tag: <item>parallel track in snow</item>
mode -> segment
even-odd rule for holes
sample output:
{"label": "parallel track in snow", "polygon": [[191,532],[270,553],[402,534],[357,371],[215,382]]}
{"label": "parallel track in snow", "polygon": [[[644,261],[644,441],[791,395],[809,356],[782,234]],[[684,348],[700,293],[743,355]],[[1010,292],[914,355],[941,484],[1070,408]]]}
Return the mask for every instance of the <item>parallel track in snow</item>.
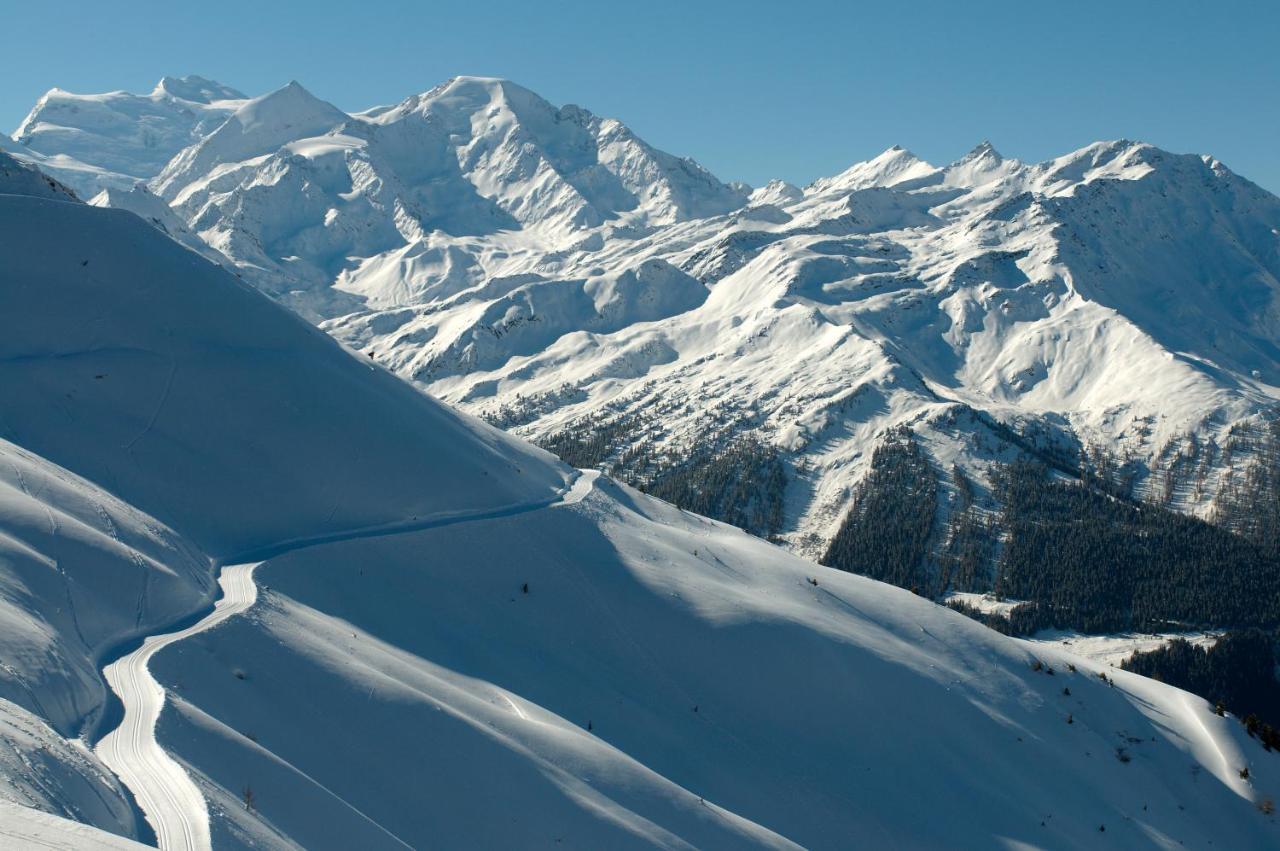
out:
{"label": "parallel track in snow", "polygon": [[210,613],[190,627],[145,637],[140,647],[103,667],[104,679],[125,707],[121,723],[99,741],[94,751],[132,793],[155,833],[160,851],[209,851],[212,845],[207,801],[189,775],[160,745],[154,733],[165,699],[165,690],[150,673],[147,663],[161,649],[207,630],[255,605],[258,590],[252,576],[256,567],[269,558],[302,548],[340,541],[397,534],[519,514],[579,503],[590,493],[600,473],[584,469],[567,490],[554,499],[509,508],[420,519],[392,525],[327,534],[307,539],[297,539],[258,551],[253,558],[240,557],[237,564],[222,566],[217,580],[223,593]]}
{"label": "parallel track in snow", "polygon": [[148,671],[148,663],[156,652],[174,643],[204,631],[233,616],[248,610],[257,600],[257,588],[251,576],[258,563],[224,566],[218,580],[223,592],[213,611],[194,625],[175,632],[147,637],[139,648],[103,668],[105,680],[124,705],[122,723],[99,742],[94,751],[132,792],[155,832],[160,849],[210,849],[211,843],[208,809],[202,793],[181,766],[158,744],[154,730],[165,700],[164,690]]}

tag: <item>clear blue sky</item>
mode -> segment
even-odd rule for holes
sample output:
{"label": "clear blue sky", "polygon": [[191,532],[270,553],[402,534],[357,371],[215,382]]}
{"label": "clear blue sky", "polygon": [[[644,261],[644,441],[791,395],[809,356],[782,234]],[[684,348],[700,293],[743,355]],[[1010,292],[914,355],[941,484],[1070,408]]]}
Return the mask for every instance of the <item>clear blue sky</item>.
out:
{"label": "clear blue sky", "polygon": [[723,178],[759,184],[776,175],[801,184],[898,143],[937,163],[949,162],[985,138],[1007,155],[1038,161],[1102,138],[1134,137],[1179,152],[1209,152],[1271,191],[1280,191],[1280,4],[1269,2],[1036,2],[825,2],[821,0],[666,2],[454,2],[221,0],[217,3],[76,1],[8,4],[0,13],[0,127],[11,132],[41,92],[55,85],[72,91],[149,90],[161,75],[198,73],[256,95],[296,78],[316,94],[349,111],[394,101],[460,73],[508,77],[559,103],[572,102],[621,119],[654,145],[698,159]]}

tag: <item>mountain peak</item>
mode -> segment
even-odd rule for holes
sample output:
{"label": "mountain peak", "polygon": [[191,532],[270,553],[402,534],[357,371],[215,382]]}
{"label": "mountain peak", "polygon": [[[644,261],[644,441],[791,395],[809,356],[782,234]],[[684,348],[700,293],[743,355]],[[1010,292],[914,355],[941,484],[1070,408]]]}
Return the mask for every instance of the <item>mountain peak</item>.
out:
{"label": "mountain peak", "polygon": [[172,201],[178,191],[197,176],[206,173],[218,164],[240,161],[274,151],[289,142],[323,135],[349,122],[351,117],[331,104],[314,96],[294,79],[279,89],[244,103],[213,132],[172,159],[155,179],[152,189],[167,201]]}
{"label": "mountain peak", "polygon": [[310,100],[322,102],[299,82],[295,79],[291,79],[286,84],[266,94],[250,100],[249,104],[288,99]]}
{"label": "mountain peak", "polygon": [[991,142],[987,140],[983,140],[977,145],[957,161],[957,163],[966,163],[984,159],[990,159],[998,162],[1004,159],[994,147]]}
{"label": "mountain peak", "polygon": [[248,97],[240,91],[215,81],[196,75],[188,75],[180,77],[163,76],[152,91],[152,97],[167,95],[178,99],[205,104],[226,100],[244,100]]}
{"label": "mountain peak", "polygon": [[304,123],[309,125],[324,124],[331,126],[345,122],[350,117],[334,106],[312,94],[296,80],[290,80],[287,84],[267,94],[248,101],[232,115],[246,131],[265,123],[290,127]]}
{"label": "mountain peak", "polygon": [[912,152],[899,144],[892,145],[872,160],[877,161],[891,159],[909,159],[916,160],[920,159]]}
{"label": "mountain peak", "polygon": [[804,195],[803,190],[784,180],[776,178],[770,180],[766,185],[749,193],[751,204],[763,204],[786,205],[802,199]]}
{"label": "mountain peak", "polygon": [[895,144],[870,160],[858,162],[836,176],[817,180],[808,189],[812,192],[841,191],[855,190],[877,186],[890,187],[906,181],[920,179],[936,173],[938,169],[902,146]]}

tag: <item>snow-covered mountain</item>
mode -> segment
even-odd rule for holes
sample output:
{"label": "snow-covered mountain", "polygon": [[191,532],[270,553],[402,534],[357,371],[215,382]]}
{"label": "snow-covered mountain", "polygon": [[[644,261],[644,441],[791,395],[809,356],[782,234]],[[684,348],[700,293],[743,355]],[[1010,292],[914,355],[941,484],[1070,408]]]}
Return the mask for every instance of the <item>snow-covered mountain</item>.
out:
{"label": "snow-covered mountain", "polygon": [[467,246],[452,244],[455,239],[486,246],[515,240],[548,252],[604,230],[633,230],[729,211],[745,198],[697,165],[650,148],[622,125],[573,106],[556,108],[526,89],[499,79],[457,78],[426,93],[370,114],[350,117],[293,84],[246,104],[215,132],[174,159],[154,181],[154,188],[211,244],[241,264],[255,284],[288,298],[290,305],[316,317],[349,312],[363,304],[420,301],[422,288],[451,292],[479,282],[485,274]]}
{"label": "snow-covered mountain", "polygon": [[37,157],[42,169],[64,181],[86,199],[105,187],[128,189],[136,182],[154,177],[173,156],[215,129],[246,100],[244,95],[224,85],[196,76],[162,78],[151,93],[142,96],[121,91],[92,95],[75,94],[55,88],[43,95],[13,134],[14,139]]}
{"label": "snow-covered mountain", "polygon": [[[193,234],[235,265],[244,278],[350,345],[456,406],[636,482],[653,483],[689,459],[722,466],[745,440],[772,470],[767,490],[731,498],[752,503],[752,528],[820,557],[844,519],[883,435],[902,425],[916,433],[939,480],[939,541],[957,498],[953,469],[973,483],[983,511],[996,509],[989,487],[994,466],[1030,446],[1064,459],[1102,453],[1133,496],[1212,519],[1224,488],[1238,487],[1253,433],[1270,414],[1280,392],[1280,201],[1209,157],[1175,155],[1132,141],[1101,142],[1041,164],[1005,159],[987,142],[949,166],[935,167],[898,146],[801,190],[778,180],[752,193],[721,183],[696,164],[654,150],[617,122],[569,105],[558,108],[506,80],[458,78],[399,104],[348,116],[294,84],[249,102],[161,169],[151,186]],[[989,571],[964,590],[988,590]]]}
{"label": "snow-covered mountain", "polygon": [[0,843],[131,848],[80,825],[145,839],[147,830],[102,759],[135,759],[137,740],[104,751],[100,737],[121,721],[94,672],[152,636],[196,623],[229,565],[254,564],[249,609],[163,649],[150,662],[157,689],[133,680],[126,698],[163,702],[153,735],[197,795],[138,796],[150,824],[182,824],[167,847],[391,848],[465,845],[487,847],[1099,847],[1267,847],[1275,841],[1273,756],[1202,700],[1140,676],[1107,672],[1062,651],[1007,638],[906,591],[814,564],[734,529],[561,464],[548,454],[434,401],[362,355],[347,350],[135,215],[50,196],[49,184],[0,154],[0,390],[9,402],[0,418],[0,619],[0,718],[12,758],[0,756]]}

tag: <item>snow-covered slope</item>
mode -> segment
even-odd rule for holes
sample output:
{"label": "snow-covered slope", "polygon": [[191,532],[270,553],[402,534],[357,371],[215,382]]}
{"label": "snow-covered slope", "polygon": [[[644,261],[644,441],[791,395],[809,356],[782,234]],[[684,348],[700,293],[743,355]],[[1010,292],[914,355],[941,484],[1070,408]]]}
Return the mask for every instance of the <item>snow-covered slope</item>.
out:
{"label": "snow-covered slope", "polygon": [[[1253,754],[1255,777],[1267,770],[1266,758],[1233,720],[1217,719],[1205,703],[1133,676],[1109,687],[1086,664],[1051,654],[1037,672],[1029,649],[903,591],[815,567],[727,527],[701,520],[607,483],[578,506],[394,538],[334,545],[283,557],[258,568],[269,593],[253,613],[182,645],[157,663],[161,679],[191,681],[160,730],[185,761],[205,768],[198,782],[224,799],[250,787],[259,817],[307,847],[341,835],[345,845],[395,848],[431,836],[444,845],[739,847],[887,845],[898,847],[1095,847],[1103,832],[1120,847],[1226,844],[1261,848],[1276,828],[1229,790],[1243,791],[1236,764]],[[228,841],[256,825],[228,805],[213,830]],[[1209,798],[1226,807],[1214,823],[1203,822]],[[391,790],[364,779],[387,774],[399,778]],[[512,539],[525,542],[521,559],[509,558]],[[491,796],[495,777],[503,777],[501,798]],[[318,698],[330,711],[308,712]]]}
{"label": "snow-covered slope", "polygon": [[75,94],[54,87],[41,98],[13,134],[13,138],[44,158],[41,165],[87,198],[108,187],[128,189],[138,181],[154,177],[175,154],[204,137],[245,101],[245,96],[227,86],[195,76],[162,78],[150,94],[140,95],[119,91],[94,95]]}
{"label": "snow-covered slope", "polygon": [[[726,525],[704,520],[604,479],[577,478],[544,454],[441,406],[302,323],[132,214],[1,191],[0,387],[10,401],[0,422],[14,458],[13,498],[0,504],[0,530],[15,554],[1,562],[5,603],[49,636],[45,667],[70,666],[86,652],[59,593],[66,582],[81,626],[130,619],[146,633],[170,632],[207,609],[213,568],[257,547],[257,600],[249,610],[160,650],[150,668],[166,691],[156,734],[205,799],[214,847],[398,848],[464,844],[533,847],[1056,847],[1268,847],[1278,827],[1257,807],[1278,792],[1269,757],[1236,723],[1182,692],[1129,674],[1104,683],[1086,661],[1004,637],[907,592],[811,564]],[[129,835],[120,794],[103,777],[104,810],[70,806],[93,758],[56,741],[43,755],[57,770],[22,761],[4,766],[6,789],[40,788],[40,795],[3,797]],[[18,811],[2,832],[94,847],[70,825]],[[114,545],[145,583],[77,597],[75,589],[112,565]],[[52,685],[32,680],[11,699],[28,716],[46,716]],[[0,646],[6,678],[30,654],[20,634],[5,628]],[[102,500],[96,527],[83,510]]]}
{"label": "snow-covered slope", "polygon": [[78,200],[73,191],[38,168],[34,163],[33,158],[23,156],[23,152],[16,150],[12,152],[0,149],[0,190],[7,194],[11,194],[71,201]]}
{"label": "snow-covered slope", "polygon": [[16,849],[47,848],[63,851],[145,851],[149,846],[107,832],[83,823],[61,817],[39,810],[0,801],[0,847]]}
{"label": "snow-covered slope", "polygon": [[233,271],[235,267],[227,258],[191,231],[186,224],[169,205],[153,193],[141,182],[128,189],[107,187],[87,201],[90,205],[130,211],[151,224],[184,246]]}

